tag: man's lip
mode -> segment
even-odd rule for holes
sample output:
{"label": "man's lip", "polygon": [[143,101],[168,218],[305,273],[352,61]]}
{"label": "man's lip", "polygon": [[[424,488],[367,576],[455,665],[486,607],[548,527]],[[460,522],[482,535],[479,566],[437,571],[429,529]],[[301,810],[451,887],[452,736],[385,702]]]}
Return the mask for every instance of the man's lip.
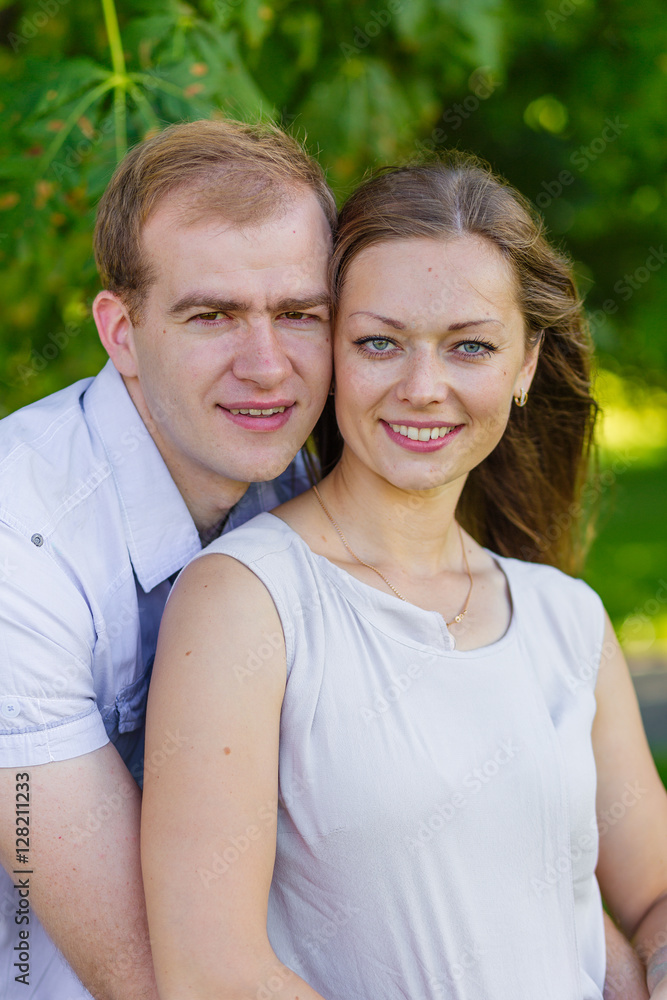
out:
{"label": "man's lip", "polygon": [[287,408],[295,405],[295,400],[280,399],[276,401],[243,401],[226,404],[218,404],[222,408],[229,411],[239,409],[257,409],[262,410],[283,407]]}

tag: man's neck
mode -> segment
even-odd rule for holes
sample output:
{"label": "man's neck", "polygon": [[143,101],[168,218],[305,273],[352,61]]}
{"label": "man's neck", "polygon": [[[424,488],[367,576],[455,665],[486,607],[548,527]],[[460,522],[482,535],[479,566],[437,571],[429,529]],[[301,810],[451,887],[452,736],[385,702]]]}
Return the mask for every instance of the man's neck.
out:
{"label": "man's neck", "polygon": [[246,494],[249,484],[242,483],[216,476],[203,470],[199,475],[193,473],[191,469],[185,468],[177,461],[169,461],[168,456],[162,455],[173,480],[182,496],[204,545],[216,538],[221,533],[231,509]]}
{"label": "man's neck", "polygon": [[202,546],[204,548],[221,535],[227,521],[229,513],[229,510],[221,519],[219,522],[204,530],[199,530],[199,535]]}
{"label": "man's neck", "polygon": [[190,513],[202,541],[205,546],[222,532],[231,508],[246,494],[249,484],[218,475],[207,469],[189,463],[185,457],[175,454],[166,447],[159,434],[134,380],[124,377],[123,380],[130,396],[136,407]]}

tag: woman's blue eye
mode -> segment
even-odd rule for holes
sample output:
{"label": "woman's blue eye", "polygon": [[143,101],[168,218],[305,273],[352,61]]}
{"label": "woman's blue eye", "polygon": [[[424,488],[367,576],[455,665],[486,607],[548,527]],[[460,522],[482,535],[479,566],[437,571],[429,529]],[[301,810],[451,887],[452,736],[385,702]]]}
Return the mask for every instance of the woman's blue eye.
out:
{"label": "woman's blue eye", "polygon": [[472,340],[460,343],[456,345],[457,352],[469,357],[487,357],[494,353],[496,349],[493,345],[483,341]]}

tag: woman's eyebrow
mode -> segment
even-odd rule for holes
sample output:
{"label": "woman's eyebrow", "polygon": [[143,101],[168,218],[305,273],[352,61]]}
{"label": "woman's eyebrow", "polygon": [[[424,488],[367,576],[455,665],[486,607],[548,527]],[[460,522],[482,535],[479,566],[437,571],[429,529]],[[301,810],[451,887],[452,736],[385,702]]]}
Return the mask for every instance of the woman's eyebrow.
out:
{"label": "woman's eyebrow", "polygon": [[451,324],[448,328],[448,331],[454,331],[489,323],[494,323],[504,327],[504,324],[499,319],[493,318],[485,318],[487,319],[470,320],[466,320]]}
{"label": "woman's eyebrow", "polygon": [[350,316],[361,315],[366,315],[386,325],[398,330],[403,330],[406,328],[404,323],[392,318],[382,316],[369,311],[362,310],[360,311],[356,311],[350,314]]}
{"label": "woman's eyebrow", "polygon": [[[406,329],[406,325],[399,320],[377,314],[369,311],[362,310],[351,313],[350,316],[361,315],[366,315],[390,327],[398,330],[402,330]],[[456,331],[467,328],[481,325],[489,323],[494,323],[503,326],[502,322],[498,319],[494,318],[466,320],[451,324],[448,328],[448,331]]]}

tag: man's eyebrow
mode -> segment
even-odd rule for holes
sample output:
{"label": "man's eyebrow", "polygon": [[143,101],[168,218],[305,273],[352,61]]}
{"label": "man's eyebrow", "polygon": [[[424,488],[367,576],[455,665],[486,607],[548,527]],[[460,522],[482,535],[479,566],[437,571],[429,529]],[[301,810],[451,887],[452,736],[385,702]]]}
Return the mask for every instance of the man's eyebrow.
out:
{"label": "man's eyebrow", "polygon": [[269,304],[269,308],[273,312],[303,311],[309,309],[324,306],[330,309],[331,303],[331,295],[327,292],[316,292],[318,293],[307,294],[297,297],[282,299]]}
{"label": "man's eyebrow", "polygon": [[223,299],[219,297],[219,293],[209,293],[205,291],[194,291],[184,295],[169,308],[168,314],[175,316],[194,309],[198,309],[208,312],[233,312],[246,311],[250,309],[250,305],[246,302],[233,299]]}
{"label": "man's eyebrow", "polygon": [[[195,309],[207,312],[227,312],[231,313],[248,312],[253,308],[249,302],[233,299],[223,299],[219,297],[219,293],[209,293],[205,291],[195,291],[186,294],[176,301],[168,310],[168,314],[176,316]],[[331,307],[331,295],[325,291],[312,292],[299,296],[276,300],[267,304],[269,311],[274,312],[302,311],[322,306]]]}

